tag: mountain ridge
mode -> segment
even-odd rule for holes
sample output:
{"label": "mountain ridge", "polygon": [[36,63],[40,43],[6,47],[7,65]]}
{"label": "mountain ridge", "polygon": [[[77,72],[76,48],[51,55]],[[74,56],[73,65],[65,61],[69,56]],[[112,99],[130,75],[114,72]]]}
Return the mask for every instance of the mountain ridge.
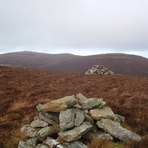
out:
{"label": "mountain ridge", "polygon": [[97,64],[103,65],[118,74],[132,75],[139,76],[148,76],[148,59],[144,57],[135,55],[118,53],[101,54],[85,56],[81,56],[67,53],[59,54],[51,54],[36,52],[25,51],[21,52],[17,52],[2,54],[0,54],[0,64],[5,64],[29,68],[33,68],[40,69],[57,71],[70,72],[85,72],[94,65]]}

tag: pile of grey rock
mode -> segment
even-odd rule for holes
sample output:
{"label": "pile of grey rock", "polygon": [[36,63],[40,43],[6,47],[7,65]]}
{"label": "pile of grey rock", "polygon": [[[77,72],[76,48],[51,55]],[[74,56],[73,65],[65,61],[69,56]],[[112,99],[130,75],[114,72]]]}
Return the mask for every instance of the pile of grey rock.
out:
{"label": "pile of grey rock", "polygon": [[30,124],[24,125],[21,129],[21,133],[26,135],[27,139],[26,142],[22,141],[19,142],[18,148],[88,148],[85,142],[95,137],[96,138],[108,139],[111,140],[118,139],[121,141],[127,141],[129,140],[138,141],[142,140],[140,136],[122,127],[120,123],[124,122],[124,117],[114,113],[111,108],[107,107],[105,103],[102,98],[87,98],[80,93],[75,95],[69,96],[49,102],[45,104],[40,104],[36,106],[37,110],[39,113]]}
{"label": "pile of grey rock", "polygon": [[102,65],[94,65],[92,68],[85,72],[85,74],[93,74],[106,75],[112,75],[115,73],[113,72],[107,68]]}

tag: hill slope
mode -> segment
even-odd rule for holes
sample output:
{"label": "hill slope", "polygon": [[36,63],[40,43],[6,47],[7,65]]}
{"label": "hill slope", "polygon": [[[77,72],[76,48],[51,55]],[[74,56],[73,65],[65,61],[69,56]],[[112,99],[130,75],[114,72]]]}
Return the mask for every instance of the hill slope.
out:
{"label": "hill slope", "polygon": [[102,97],[113,110],[113,111],[122,115],[126,117],[126,123],[133,129],[130,129],[143,136],[147,134],[148,125],[147,124],[148,120],[147,108],[148,104],[147,100],[148,96],[148,79],[146,78],[127,76],[114,75],[110,76],[86,75],[79,73],[53,72],[49,71],[28,69],[24,68],[20,68],[4,66],[0,66],[0,147],[11,148],[17,147],[17,142],[23,137],[20,137],[20,127],[25,124],[29,123],[32,118],[36,113],[35,106],[39,103],[44,103],[54,99],[60,98],[68,95],[72,95],[80,92],[89,97]]}
{"label": "hill slope", "polygon": [[32,52],[18,52],[14,53],[0,54],[0,64],[9,64],[11,65],[24,67],[41,69],[58,71],[69,72],[84,72],[86,71],[94,65],[97,64],[101,64],[118,74],[122,74],[140,76],[148,76],[148,59],[140,56],[124,54],[104,54],[88,56],[78,56],[70,54],[47,54]]}

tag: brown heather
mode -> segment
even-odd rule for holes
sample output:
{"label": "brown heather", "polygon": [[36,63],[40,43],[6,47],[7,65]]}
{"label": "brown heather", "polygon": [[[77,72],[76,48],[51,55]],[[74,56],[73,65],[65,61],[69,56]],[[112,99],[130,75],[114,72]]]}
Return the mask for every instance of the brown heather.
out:
{"label": "brown heather", "polygon": [[148,141],[146,137],[148,130],[148,116],[147,112],[148,108],[148,78],[137,77],[116,75],[109,76],[89,75],[85,75],[81,73],[77,73],[55,72],[21,68],[12,67],[0,66],[0,148],[16,148],[19,140],[22,140],[23,138],[20,133],[20,128],[25,124],[29,123],[35,115],[36,113],[35,105],[39,103],[45,103],[51,100],[57,99],[66,96],[76,94],[80,92],[88,97],[102,97],[113,110],[114,112],[122,115],[126,117],[126,124],[130,126],[125,126],[145,138],[141,142],[137,144],[132,142],[115,145],[109,141],[94,139],[88,144],[91,148],[103,148],[116,147],[125,148],[145,148]]}

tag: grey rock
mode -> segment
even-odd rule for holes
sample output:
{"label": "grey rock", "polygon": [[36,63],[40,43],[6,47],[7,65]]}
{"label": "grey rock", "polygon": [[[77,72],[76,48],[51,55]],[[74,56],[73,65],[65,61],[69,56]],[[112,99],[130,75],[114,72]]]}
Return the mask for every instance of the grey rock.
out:
{"label": "grey rock", "polygon": [[83,122],[85,118],[84,113],[82,110],[77,109],[76,111],[75,109],[75,116],[74,125],[76,126],[80,126]]}
{"label": "grey rock", "polygon": [[34,148],[50,148],[48,145],[44,144],[39,144]]}
{"label": "grey rock", "polygon": [[50,124],[58,124],[59,122],[59,118],[58,120],[59,117],[57,116],[60,116],[56,113],[50,113],[40,112],[39,114],[39,118],[44,121]]}
{"label": "grey rock", "polygon": [[89,109],[98,108],[102,108],[106,103],[101,99],[103,98],[98,99],[100,98],[91,98],[87,99],[83,100],[85,99],[81,100],[80,98],[78,101],[80,105],[81,105],[83,109]]}
{"label": "grey rock", "polygon": [[85,74],[94,74],[107,75],[112,75],[115,73],[113,72],[107,68],[102,65],[94,65],[93,67],[85,72]]}
{"label": "grey rock", "polygon": [[87,114],[85,114],[85,121],[89,122],[90,124],[94,125],[94,120]]}
{"label": "grey rock", "polygon": [[27,137],[33,138],[38,136],[37,135],[37,134],[40,129],[33,128],[29,128],[27,132]]}
{"label": "grey rock", "polygon": [[68,108],[74,106],[76,103],[77,105],[77,100],[74,95],[70,96],[67,96],[63,98],[52,101],[42,105],[40,104],[36,106],[37,110],[40,112],[58,112],[63,111]]}
{"label": "grey rock", "polygon": [[41,128],[36,129],[38,128],[33,128],[28,124],[26,125],[24,125],[21,129],[21,133],[25,134],[26,136],[32,138],[37,137],[37,133],[40,129]]}
{"label": "grey rock", "polygon": [[123,122],[125,121],[125,117],[122,116],[118,114],[115,114],[115,120],[122,123]]}
{"label": "grey rock", "polygon": [[21,129],[21,133],[26,133],[30,128],[31,130],[31,128],[30,124],[26,124],[28,125],[24,125]]}
{"label": "grey rock", "polygon": [[113,136],[113,137],[117,138],[122,141],[129,141],[127,140],[140,141],[141,139],[142,138],[138,135],[134,133],[133,133],[130,131],[122,127],[119,122],[114,121],[110,119],[102,119],[99,121],[97,121],[97,126],[102,129],[106,132]]}
{"label": "grey rock", "polygon": [[37,119],[37,120],[32,121],[30,125],[32,127],[36,128],[40,127],[44,127],[48,126],[48,123],[42,120]]}
{"label": "grey rock", "polygon": [[46,144],[50,146],[50,148],[54,148],[59,144],[61,143],[56,140],[52,138],[48,137],[44,142]]}
{"label": "grey rock", "polygon": [[33,148],[33,146],[30,146],[25,143],[27,142],[21,141],[20,141],[18,145],[18,148]]}
{"label": "grey rock", "polygon": [[80,100],[87,100],[87,96],[86,98],[82,93],[78,93],[77,95],[76,93],[76,98]]}
{"label": "grey rock", "polygon": [[65,111],[61,111],[59,116],[60,124],[60,128],[61,130],[65,130],[71,128],[73,128],[75,124],[75,109],[66,109]]}
{"label": "grey rock", "polygon": [[66,131],[62,131],[58,133],[60,139],[64,141],[69,142],[74,141],[80,139],[82,135],[86,134],[92,127],[92,126],[89,122],[85,122],[78,127],[76,127],[71,130]]}
{"label": "grey rock", "polygon": [[86,134],[82,137],[88,140],[90,140],[94,138],[102,139],[113,140],[113,137],[111,135],[107,134],[100,129],[96,128],[98,127],[94,125],[92,129]]}
{"label": "grey rock", "polygon": [[106,107],[104,107],[100,109],[96,109],[90,110],[90,114],[93,119],[95,120],[99,120],[103,118],[108,119],[108,118],[111,119],[115,119],[116,118],[115,115],[111,109],[112,108]]}
{"label": "grey rock", "polygon": [[88,146],[79,141],[76,141],[68,143],[66,142],[61,145],[66,146],[63,148],[88,148]]}
{"label": "grey rock", "polygon": [[37,145],[38,139],[39,138],[31,138],[27,140],[26,143],[27,145],[35,147]]}
{"label": "grey rock", "polygon": [[79,126],[84,120],[84,112],[81,110],[73,108],[69,109],[64,110],[66,111],[61,111],[59,116],[60,124],[60,128],[61,130],[65,130],[73,128],[75,126]]}
{"label": "grey rock", "polygon": [[39,136],[37,137],[43,138],[47,136],[49,136],[55,134],[59,132],[59,126],[58,125],[54,125],[52,126],[46,127],[39,130],[37,134]]}
{"label": "grey rock", "polygon": [[79,106],[81,105],[77,103],[77,104],[74,105],[73,108],[80,109],[83,107]]}

